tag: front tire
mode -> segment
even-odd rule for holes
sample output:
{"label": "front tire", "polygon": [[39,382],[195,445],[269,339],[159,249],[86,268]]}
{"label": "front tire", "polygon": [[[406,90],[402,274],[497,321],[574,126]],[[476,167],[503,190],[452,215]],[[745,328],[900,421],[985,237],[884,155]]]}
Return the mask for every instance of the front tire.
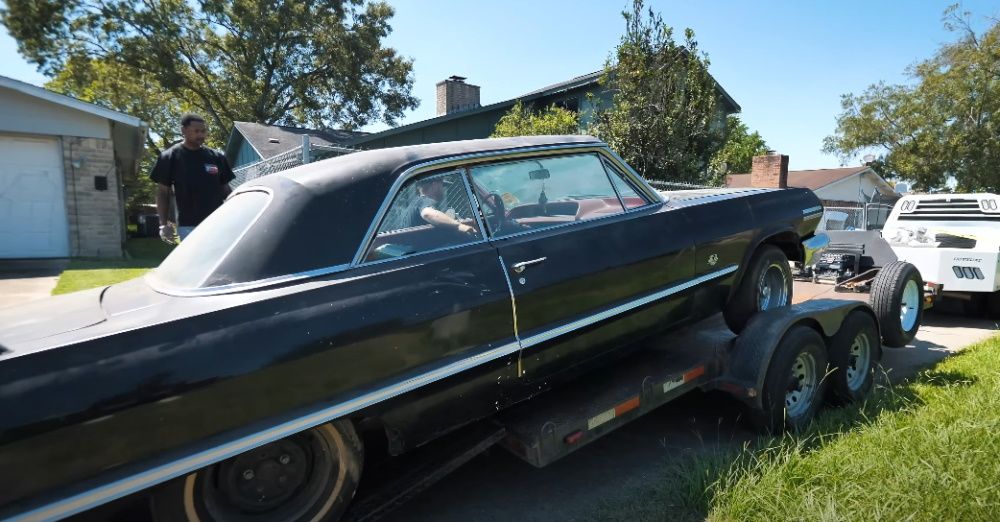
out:
{"label": "front tire", "polygon": [[340,519],[353,497],[360,477],[363,460],[363,444],[349,420],[337,420],[262,446],[173,480],[157,488],[151,495],[151,509],[156,522],[305,522],[334,521]]}
{"label": "front tire", "polygon": [[914,265],[900,260],[887,265],[881,269],[872,282],[871,288],[870,303],[876,314],[881,331],[884,344],[890,347],[903,347],[913,340],[922,322],[923,310],[923,282],[919,272]]}
{"label": "front tire", "polygon": [[783,251],[772,245],[761,245],[754,254],[742,279],[723,312],[726,323],[732,332],[738,334],[744,329],[750,318],[757,312],[774,309],[790,305],[792,301],[792,278],[788,260]]}

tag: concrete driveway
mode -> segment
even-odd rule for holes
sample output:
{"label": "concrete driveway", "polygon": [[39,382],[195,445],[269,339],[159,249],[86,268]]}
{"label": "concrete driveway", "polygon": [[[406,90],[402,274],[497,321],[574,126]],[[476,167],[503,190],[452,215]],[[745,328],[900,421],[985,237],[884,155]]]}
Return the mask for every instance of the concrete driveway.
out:
{"label": "concrete driveway", "polygon": [[50,296],[52,289],[56,286],[59,276],[68,264],[68,260],[62,259],[55,260],[6,260],[0,261],[0,308],[17,305],[30,301]]}

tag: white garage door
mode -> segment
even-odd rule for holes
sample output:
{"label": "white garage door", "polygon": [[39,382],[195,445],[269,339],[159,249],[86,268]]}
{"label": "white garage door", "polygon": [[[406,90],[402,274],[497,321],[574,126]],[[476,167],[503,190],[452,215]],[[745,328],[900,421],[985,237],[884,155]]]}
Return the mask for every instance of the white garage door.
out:
{"label": "white garage door", "polygon": [[68,257],[69,252],[62,155],[58,140],[5,136],[0,136],[0,258]]}

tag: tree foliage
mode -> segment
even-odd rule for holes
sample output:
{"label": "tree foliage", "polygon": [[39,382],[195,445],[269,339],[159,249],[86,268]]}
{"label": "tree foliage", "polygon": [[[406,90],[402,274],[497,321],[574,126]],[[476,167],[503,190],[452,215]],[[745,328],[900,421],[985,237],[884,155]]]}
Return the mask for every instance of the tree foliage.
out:
{"label": "tree foliage", "polygon": [[906,72],[914,81],[907,85],[889,85],[883,82],[871,85],[861,95],[847,94],[842,97],[842,113],[838,116],[835,134],[824,139],[824,151],[839,154],[845,163],[863,152],[877,152],[875,166],[883,176],[911,180],[918,191],[943,188],[951,177],[955,180],[959,191],[1000,191],[1000,23],[993,21],[992,26],[979,34],[972,28],[968,13],[960,13],[954,5],[944,12],[945,27],[958,35],[957,40],[944,46],[932,57],[909,67]]}
{"label": "tree foliage", "polygon": [[535,135],[552,135],[575,134],[579,133],[579,117],[577,113],[563,108],[552,105],[538,112],[532,111],[530,106],[524,106],[519,100],[498,122],[491,137],[505,137]]}
{"label": "tree foliage", "polygon": [[714,79],[708,74],[708,56],[699,51],[693,30],[686,29],[684,43],[675,42],[672,29],[651,8],[646,13],[642,0],[633,0],[632,11],[622,12],[627,28],[605,68],[601,82],[614,93],[612,106],[596,112],[592,132],[608,143],[615,151],[646,177],[652,179],[699,183],[707,183],[711,177],[707,170],[710,158],[723,144],[725,129],[722,112],[718,109],[718,96]]}
{"label": "tree foliage", "polygon": [[358,0],[202,0],[8,0],[0,18],[18,43],[19,51],[51,77],[61,73],[76,61],[89,58],[156,85],[164,92],[202,112],[219,134],[225,136],[233,121],[243,120],[261,123],[355,128],[377,120],[393,125],[406,109],[417,106],[412,94],[412,61],[401,57],[381,41],[392,31],[388,22],[394,11],[387,3]]}
{"label": "tree foliage", "polygon": [[712,157],[709,171],[721,178],[730,173],[746,173],[751,171],[753,157],[764,154],[769,150],[765,141],[757,131],[750,133],[748,127],[738,116],[730,115],[727,119],[727,125],[726,140],[721,148]]}

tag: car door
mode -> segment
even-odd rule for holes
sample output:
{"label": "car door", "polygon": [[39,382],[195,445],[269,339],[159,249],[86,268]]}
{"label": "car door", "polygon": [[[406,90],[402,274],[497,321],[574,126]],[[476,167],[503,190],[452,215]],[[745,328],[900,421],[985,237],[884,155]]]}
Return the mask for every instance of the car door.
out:
{"label": "car door", "polygon": [[470,174],[492,237],[510,282],[515,305],[515,326],[522,347],[518,367],[522,381],[540,381],[586,361],[648,332],[684,320],[690,307],[686,293],[672,291],[676,283],[682,283],[692,275],[692,235],[683,215],[633,191],[623,199],[621,192],[629,187],[628,183],[606,170],[598,153],[569,153],[560,155],[508,161],[470,167]]}

